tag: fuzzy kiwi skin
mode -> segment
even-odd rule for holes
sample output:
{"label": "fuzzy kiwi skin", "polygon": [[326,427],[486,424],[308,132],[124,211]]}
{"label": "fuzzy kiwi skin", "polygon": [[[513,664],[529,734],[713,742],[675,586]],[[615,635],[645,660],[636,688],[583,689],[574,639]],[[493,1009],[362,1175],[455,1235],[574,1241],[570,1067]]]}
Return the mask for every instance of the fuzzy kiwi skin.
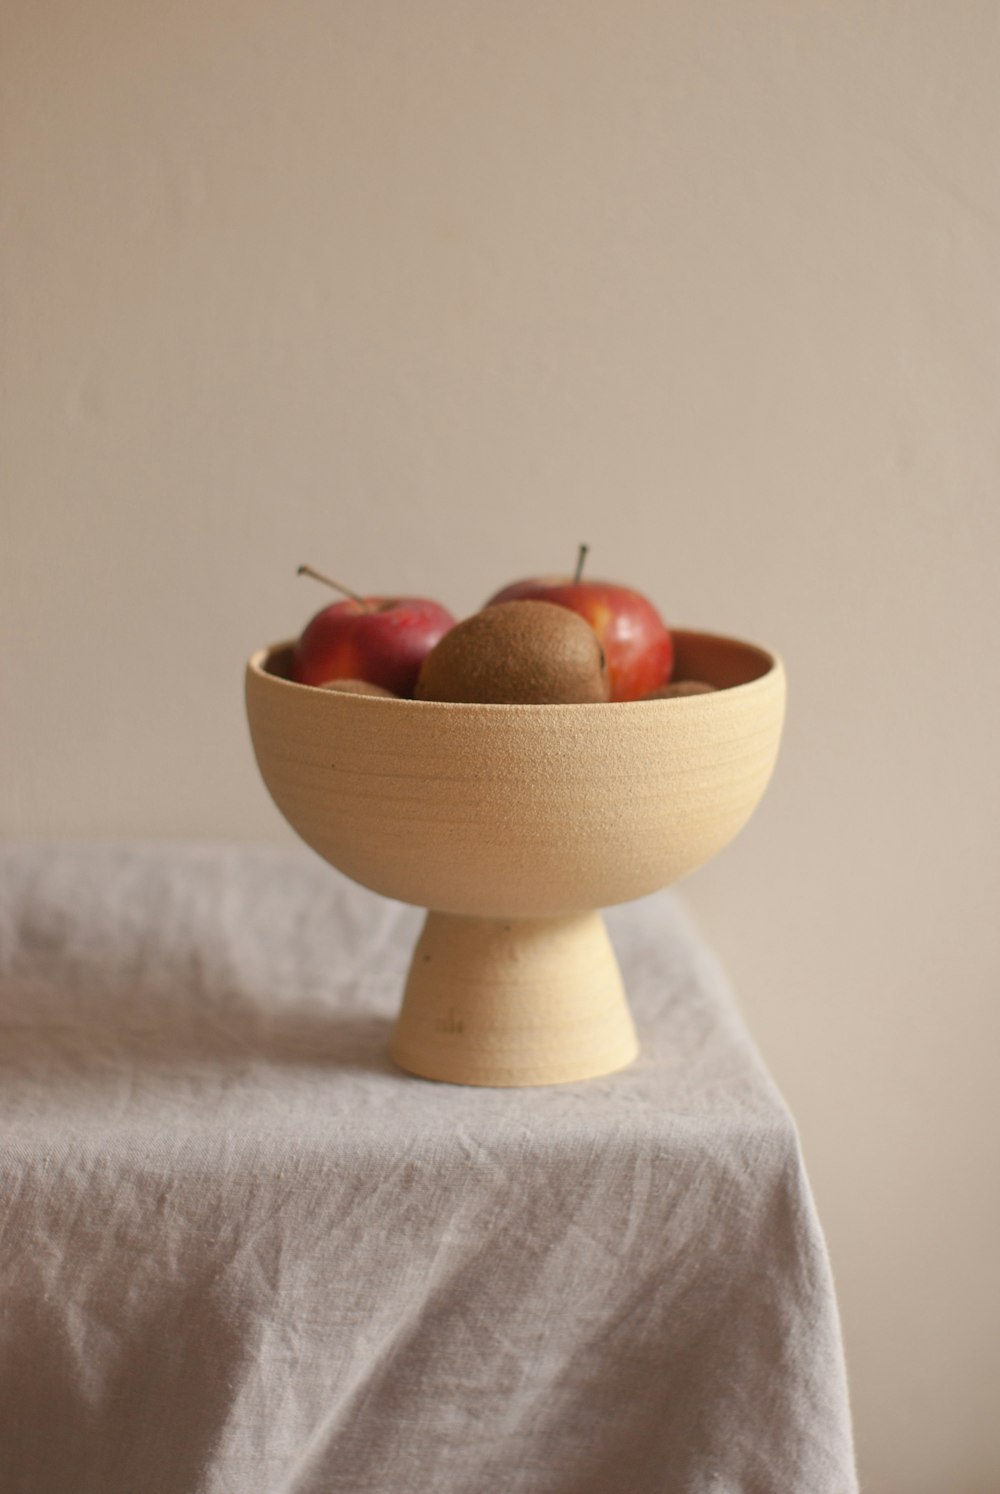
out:
{"label": "fuzzy kiwi skin", "polygon": [[438,643],[423,662],[415,693],[417,700],[502,704],[546,704],[601,703],[610,700],[610,688],[603,650],[595,630],[578,614],[552,603],[533,600],[519,600],[493,605],[455,625]]}

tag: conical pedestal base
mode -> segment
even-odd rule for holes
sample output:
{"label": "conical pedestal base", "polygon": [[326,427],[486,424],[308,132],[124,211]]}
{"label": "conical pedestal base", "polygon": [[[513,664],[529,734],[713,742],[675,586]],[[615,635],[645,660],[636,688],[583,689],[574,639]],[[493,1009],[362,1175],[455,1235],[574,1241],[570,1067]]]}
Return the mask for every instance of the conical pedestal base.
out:
{"label": "conical pedestal base", "polygon": [[401,1011],[394,1030],[390,1053],[398,1066],[421,1077],[458,1084],[504,1087],[556,1084],[603,1075],[625,1067],[638,1055],[638,1045],[616,960],[599,912],[554,919],[499,920],[458,916],[429,912],[412,960]]}

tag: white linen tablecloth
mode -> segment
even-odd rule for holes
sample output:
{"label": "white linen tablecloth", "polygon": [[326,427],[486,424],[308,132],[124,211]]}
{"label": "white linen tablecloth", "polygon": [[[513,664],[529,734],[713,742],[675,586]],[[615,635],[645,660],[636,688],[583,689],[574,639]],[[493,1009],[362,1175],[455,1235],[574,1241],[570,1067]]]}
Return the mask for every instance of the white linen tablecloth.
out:
{"label": "white linen tablecloth", "polygon": [[18,846],[0,852],[0,1288],[0,1489],[3,1494],[656,1494],[845,1494],[856,1489],[842,1348],[830,1270],[791,1120],[751,1045],[720,972],[672,898],[665,893],[607,914],[643,1045],[636,1065],[607,1079],[526,1091],[441,1086],[401,1075],[387,1060],[388,1035],[420,915],[358,889],[305,852],[177,847]]}

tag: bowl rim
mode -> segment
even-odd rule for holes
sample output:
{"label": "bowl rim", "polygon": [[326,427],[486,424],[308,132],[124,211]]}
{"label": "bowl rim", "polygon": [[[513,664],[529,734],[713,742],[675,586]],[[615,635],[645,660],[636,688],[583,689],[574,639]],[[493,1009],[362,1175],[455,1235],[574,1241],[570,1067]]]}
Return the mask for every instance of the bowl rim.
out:
{"label": "bowl rim", "polygon": [[710,709],[736,694],[759,689],[785,677],[783,658],[773,650],[750,640],[704,630],[674,627],[670,632],[676,637],[705,639],[716,643],[731,644],[759,655],[768,664],[763,672],[750,681],[701,694],[629,701],[562,703],[519,703],[426,701],[394,696],[381,696],[332,691],[320,686],[307,685],[273,673],[265,667],[265,662],[281,651],[294,648],[295,637],[276,642],[254,651],[247,662],[246,672],[271,686],[296,692],[304,691],[326,698],[364,707],[456,712],[505,712],[519,714],[543,712],[606,712],[610,709],[634,711],[636,707],[658,708],[666,707]]}

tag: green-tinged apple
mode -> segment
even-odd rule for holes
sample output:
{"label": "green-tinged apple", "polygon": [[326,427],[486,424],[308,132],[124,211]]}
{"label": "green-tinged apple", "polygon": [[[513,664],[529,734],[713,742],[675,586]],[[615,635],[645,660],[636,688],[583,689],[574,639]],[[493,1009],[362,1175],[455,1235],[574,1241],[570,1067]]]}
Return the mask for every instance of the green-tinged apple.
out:
{"label": "green-tinged apple", "polygon": [[361,680],[403,697],[412,697],[422,663],[436,643],[455,625],[453,614],[436,602],[424,598],[360,596],[306,565],[298,570],[344,593],[344,599],[323,609],[310,620],[294,647],[291,670],[293,681],[320,687],[332,680]]}
{"label": "green-tinged apple", "polygon": [[604,650],[613,701],[637,701],[669,682],[673,666],[674,652],[672,636],[653,604],[639,592],[622,585],[581,577],[588,546],[581,545],[574,577],[542,577],[512,583],[494,595],[486,605],[519,600],[542,600],[566,607],[582,616],[595,630]]}

